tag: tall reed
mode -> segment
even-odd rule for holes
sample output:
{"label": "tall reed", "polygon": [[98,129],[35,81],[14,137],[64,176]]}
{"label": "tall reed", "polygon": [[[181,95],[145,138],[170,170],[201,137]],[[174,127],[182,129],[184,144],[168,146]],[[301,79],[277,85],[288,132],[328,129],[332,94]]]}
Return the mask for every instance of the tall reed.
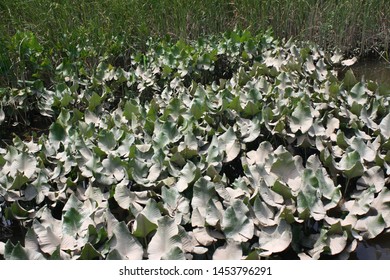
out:
{"label": "tall reed", "polygon": [[175,38],[192,39],[205,35],[218,33],[236,28],[248,29],[253,32],[271,27],[277,37],[294,37],[301,40],[311,40],[325,47],[337,47],[347,50],[359,49],[361,53],[374,48],[388,51],[390,38],[390,1],[386,0],[230,0],[70,0],[1,0],[0,5],[0,39],[12,35],[18,30],[30,30],[44,43],[54,47],[71,42],[80,42],[87,41],[96,46],[106,47],[112,38],[125,40],[127,45],[142,46],[148,36],[163,36],[167,34]]}

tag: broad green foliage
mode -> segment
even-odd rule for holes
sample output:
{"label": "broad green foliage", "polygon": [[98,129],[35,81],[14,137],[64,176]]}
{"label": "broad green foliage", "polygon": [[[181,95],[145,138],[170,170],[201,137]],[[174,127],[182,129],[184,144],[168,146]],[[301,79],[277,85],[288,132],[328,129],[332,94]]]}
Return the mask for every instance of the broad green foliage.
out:
{"label": "broad green foliage", "polygon": [[[104,57],[92,68],[66,61],[56,67],[53,86],[36,88],[27,83],[23,89],[10,88],[1,92],[0,123],[5,127],[16,120],[13,109],[21,110],[26,116],[39,109],[41,119],[51,117],[51,122],[40,136],[34,135],[30,141],[19,135],[0,149],[0,222],[3,229],[15,225],[27,229],[21,241],[15,244],[1,236],[0,253],[5,259],[224,259],[283,258],[287,252],[297,257],[318,259],[327,255],[346,259],[360,240],[374,238],[390,228],[390,193],[388,189],[390,169],[389,144],[390,127],[389,90],[372,82],[357,81],[351,70],[341,82],[332,66],[340,64],[348,67],[353,61],[343,60],[340,54],[328,54],[312,45],[277,41],[267,33],[253,37],[247,32],[233,32],[191,43],[162,41],[152,41],[145,53],[132,54],[128,68],[111,66]],[[34,92],[31,103],[15,103],[18,98],[30,98],[29,92]]]}

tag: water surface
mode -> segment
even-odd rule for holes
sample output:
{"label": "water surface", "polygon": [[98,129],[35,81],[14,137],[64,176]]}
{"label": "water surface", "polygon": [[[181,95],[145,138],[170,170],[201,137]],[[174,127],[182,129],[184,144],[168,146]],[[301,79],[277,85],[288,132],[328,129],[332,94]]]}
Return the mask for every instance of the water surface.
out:
{"label": "water surface", "polygon": [[356,77],[359,79],[363,77],[366,81],[371,80],[375,82],[383,83],[390,86],[390,62],[384,60],[374,59],[363,59],[351,67]]}

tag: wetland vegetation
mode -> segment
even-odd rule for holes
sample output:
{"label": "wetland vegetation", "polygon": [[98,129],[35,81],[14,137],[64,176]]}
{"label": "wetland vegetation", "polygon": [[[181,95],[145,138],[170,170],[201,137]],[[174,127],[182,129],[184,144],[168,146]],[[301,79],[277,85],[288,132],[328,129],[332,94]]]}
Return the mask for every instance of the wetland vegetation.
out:
{"label": "wetland vegetation", "polygon": [[[309,259],[387,258],[386,239],[390,226],[390,85],[385,81],[388,65],[390,3],[386,1],[309,1],[136,1],[5,1],[0,7],[0,259],[15,259]],[[363,74],[365,58],[375,56],[383,65],[383,77]]]}

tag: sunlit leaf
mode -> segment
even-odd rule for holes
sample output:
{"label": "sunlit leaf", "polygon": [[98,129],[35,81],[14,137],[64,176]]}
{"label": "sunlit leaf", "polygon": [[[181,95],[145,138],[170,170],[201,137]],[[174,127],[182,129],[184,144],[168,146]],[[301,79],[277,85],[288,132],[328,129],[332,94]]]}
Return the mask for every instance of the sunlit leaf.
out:
{"label": "sunlit leaf", "polygon": [[113,236],[110,242],[110,246],[111,250],[116,250],[120,256],[124,259],[131,260],[141,260],[143,256],[143,250],[142,246],[137,239],[130,234],[129,230],[124,222],[120,222],[114,227],[113,232]]}
{"label": "sunlit leaf", "polygon": [[249,210],[241,200],[235,200],[231,206],[227,208],[224,214],[221,226],[223,231],[228,239],[232,239],[239,242],[244,242],[252,238],[254,231],[254,227],[253,222],[246,216]]}
{"label": "sunlit leaf", "polygon": [[213,260],[238,260],[242,258],[243,256],[242,249],[239,242],[234,241],[228,239],[226,243],[222,246],[217,248],[214,253],[213,256]]}
{"label": "sunlit leaf", "polygon": [[[175,220],[167,216],[164,216],[158,220],[158,226],[157,231],[150,242],[147,250],[149,259],[154,260],[167,259],[171,258],[176,259],[180,259],[184,256],[182,256],[181,246],[182,246],[180,238],[178,235],[179,231],[177,226]],[[180,250],[176,249],[179,248]]]}
{"label": "sunlit leaf", "polygon": [[290,244],[292,240],[292,234],[291,227],[285,220],[280,220],[279,224],[271,227],[267,227],[262,229],[259,234],[259,247],[264,250],[274,253],[275,252],[281,252],[285,250]]}
{"label": "sunlit leaf", "polygon": [[292,111],[290,126],[291,130],[295,133],[299,130],[303,133],[305,133],[309,130],[313,123],[313,117],[310,108],[310,106],[303,101],[299,102],[297,106],[293,112]]}

